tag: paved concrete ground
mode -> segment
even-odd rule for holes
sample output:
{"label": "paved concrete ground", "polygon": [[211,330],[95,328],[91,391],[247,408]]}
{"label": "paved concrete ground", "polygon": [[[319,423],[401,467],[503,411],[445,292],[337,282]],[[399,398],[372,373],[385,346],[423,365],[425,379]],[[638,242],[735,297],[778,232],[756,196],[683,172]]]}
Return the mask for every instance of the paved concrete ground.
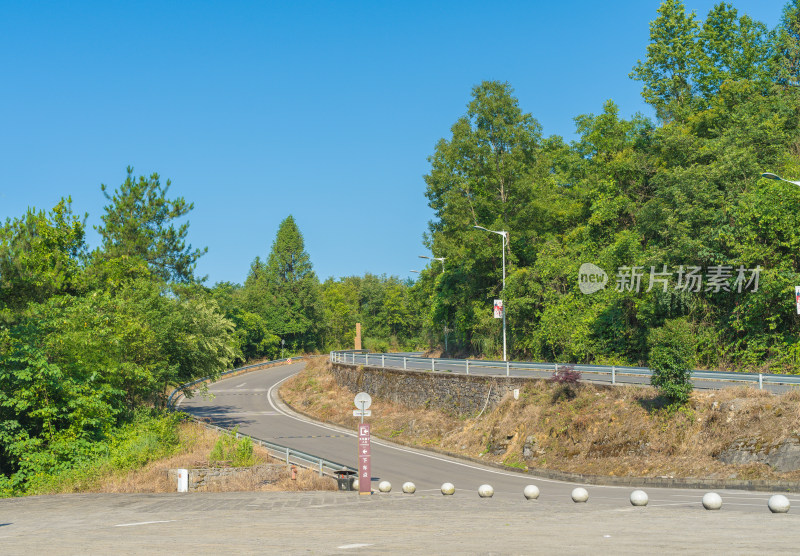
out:
{"label": "paved concrete ground", "polygon": [[526,501],[520,493],[481,500],[475,492],[459,491],[452,498],[430,491],[409,495],[396,493],[362,496],[347,492],[287,493],[209,493],[140,495],[68,495],[0,500],[0,554],[222,554],[544,554],[653,553],[796,554],[800,548],[800,513],[770,514],[765,506],[762,513],[747,515],[734,511],[705,511],[697,500],[666,506],[640,508],[624,505],[613,507],[574,503],[562,497]]}

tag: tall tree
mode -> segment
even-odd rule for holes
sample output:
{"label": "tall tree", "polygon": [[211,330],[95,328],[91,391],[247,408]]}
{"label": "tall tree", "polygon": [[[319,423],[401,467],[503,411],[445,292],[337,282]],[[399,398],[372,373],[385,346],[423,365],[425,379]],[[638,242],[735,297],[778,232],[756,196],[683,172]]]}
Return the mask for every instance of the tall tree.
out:
{"label": "tall tree", "polygon": [[650,25],[650,40],[645,61],[639,60],[629,76],[644,83],[642,95],[646,102],[653,106],[659,119],[667,122],[685,115],[693,100],[691,75],[692,71],[692,62],[695,58],[697,33],[699,28],[693,11],[687,17],[682,0],[665,0],[658,9],[658,16]]}
{"label": "tall tree", "polygon": [[189,226],[188,220],[176,228],[174,221],[187,215],[194,207],[194,203],[187,203],[183,197],[171,200],[166,197],[171,184],[169,180],[162,186],[158,173],[154,173],[148,178],[141,176],[137,179],[134,175],[132,167],[128,167],[126,181],[110,196],[104,183],[100,188],[111,203],[104,208],[106,212],[102,217],[103,225],[97,228],[102,237],[103,245],[102,258],[132,257],[145,261],[153,272],[164,280],[185,283],[195,282],[194,273],[197,259],[205,253],[207,249],[194,249],[185,242]]}
{"label": "tall tree", "polygon": [[319,283],[308,254],[305,250],[303,237],[291,214],[280,225],[266,264],[261,263],[258,257],[251,267],[251,272],[245,285],[246,295],[255,306],[249,307],[251,311],[263,314],[270,332],[279,336],[295,347],[305,349],[314,349],[318,342],[317,334],[321,313]]}

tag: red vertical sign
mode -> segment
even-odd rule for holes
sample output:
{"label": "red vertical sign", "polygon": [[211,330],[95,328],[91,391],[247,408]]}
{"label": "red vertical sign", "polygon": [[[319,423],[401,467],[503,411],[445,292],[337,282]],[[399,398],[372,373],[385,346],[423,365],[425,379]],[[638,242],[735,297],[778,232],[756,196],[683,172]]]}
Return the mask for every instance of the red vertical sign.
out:
{"label": "red vertical sign", "polygon": [[371,494],[371,458],[370,435],[370,423],[362,423],[358,425],[359,429],[358,458],[359,465],[358,466],[359,494]]}

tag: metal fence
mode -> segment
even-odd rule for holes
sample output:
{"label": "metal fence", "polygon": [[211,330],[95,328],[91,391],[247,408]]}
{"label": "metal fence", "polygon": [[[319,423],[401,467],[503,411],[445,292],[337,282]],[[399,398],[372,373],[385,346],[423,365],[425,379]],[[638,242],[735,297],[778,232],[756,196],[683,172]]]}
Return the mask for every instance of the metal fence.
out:
{"label": "metal fence", "polygon": [[[288,465],[295,465],[317,471],[320,475],[335,477],[343,471],[358,473],[355,468],[335,462],[285,446],[260,439],[237,431],[236,438],[249,438],[253,443],[265,448],[271,457],[283,461]],[[297,357],[279,359],[236,368],[222,373],[217,377],[207,376],[178,386],[170,395],[166,406],[172,410],[178,394],[184,393],[192,387],[209,380],[217,380],[231,374],[289,361],[303,359],[302,355]],[[200,423],[207,428],[224,433],[230,433],[229,429],[200,421]]]}
{"label": "metal fence", "polygon": [[[649,384],[653,372],[650,368],[625,366],[582,365],[542,362],[497,361],[466,359],[450,359],[428,358],[405,354],[387,354],[362,352],[348,351],[334,351],[329,354],[331,362],[343,364],[370,366],[417,371],[444,372],[496,376],[548,378],[558,371],[567,367],[581,373],[582,380],[610,384]],[[792,388],[800,387],[800,376],[796,375],[710,371],[694,370],[690,378],[697,389],[716,389],[733,385],[748,385],[775,392],[782,392]]]}

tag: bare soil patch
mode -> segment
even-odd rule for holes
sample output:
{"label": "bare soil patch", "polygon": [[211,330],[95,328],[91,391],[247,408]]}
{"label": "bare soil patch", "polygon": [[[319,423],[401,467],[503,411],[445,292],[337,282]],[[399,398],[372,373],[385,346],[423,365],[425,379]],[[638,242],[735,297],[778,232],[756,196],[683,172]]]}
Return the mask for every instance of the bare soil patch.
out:
{"label": "bare soil patch", "polygon": [[[774,446],[800,435],[800,391],[777,396],[746,387],[709,392],[694,392],[687,407],[671,414],[661,407],[656,391],[649,387],[609,387],[586,384],[562,385],[543,380],[532,381],[521,391],[519,401],[510,396],[478,417],[461,418],[447,412],[407,406],[372,397],[372,434],[409,445],[428,447],[521,469],[540,468],[595,475],[618,476],[799,481],[800,470],[781,473],[764,463],[726,464],[716,458],[733,445]],[[280,393],[286,403],[318,419],[355,429],[357,421],[352,415],[354,393],[337,385],[324,358],[309,363],[305,370],[283,384]]]}

